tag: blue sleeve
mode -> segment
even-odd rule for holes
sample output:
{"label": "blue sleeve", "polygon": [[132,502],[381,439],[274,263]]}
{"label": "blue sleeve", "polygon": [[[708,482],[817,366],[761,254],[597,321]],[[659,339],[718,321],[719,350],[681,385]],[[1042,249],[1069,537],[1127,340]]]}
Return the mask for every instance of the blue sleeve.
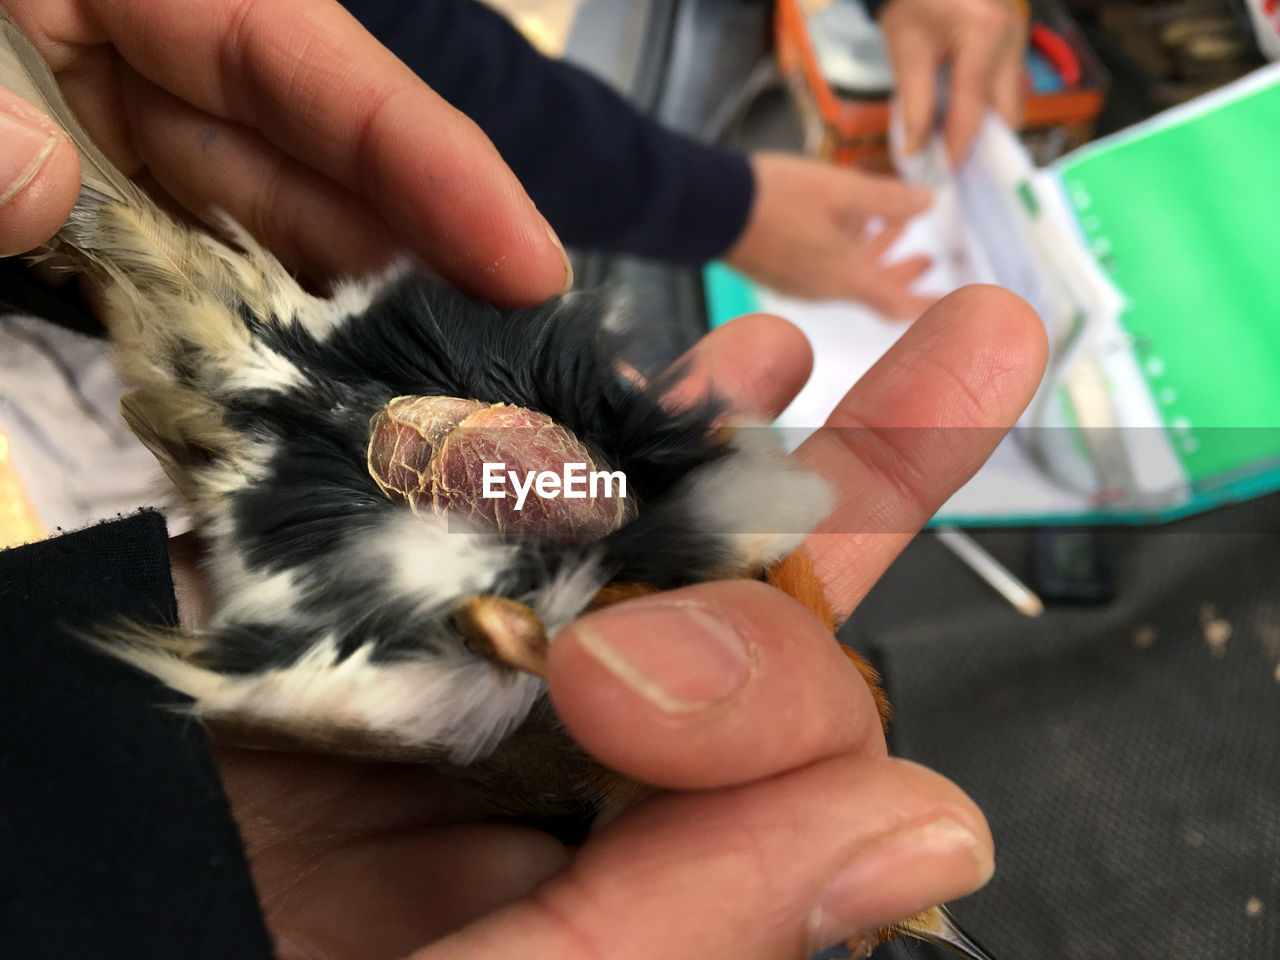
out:
{"label": "blue sleeve", "polygon": [[625,252],[681,264],[695,264],[722,254],[731,246],[745,225],[753,194],[753,176],[744,155],[698,142],[668,130],[643,115],[596,78],[569,64],[542,56],[503,16],[472,0],[342,0],[351,13],[434,90],[481,126],[565,244],[605,252]]}

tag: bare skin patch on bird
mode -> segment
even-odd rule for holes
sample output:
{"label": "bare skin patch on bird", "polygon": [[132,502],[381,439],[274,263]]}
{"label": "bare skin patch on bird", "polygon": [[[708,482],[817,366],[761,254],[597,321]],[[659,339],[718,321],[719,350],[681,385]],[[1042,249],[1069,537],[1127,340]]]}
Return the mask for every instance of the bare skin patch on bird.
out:
{"label": "bare skin patch on bird", "polygon": [[372,419],[367,456],[368,470],[385,494],[417,511],[452,514],[497,532],[547,537],[558,542],[587,542],[615,531],[636,514],[634,502],[607,489],[602,496],[589,489],[583,496],[546,494],[540,484],[534,496],[528,484],[513,498],[494,493],[494,466],[500,467],[500,479],[505,483],[506,475],[534,477],[578,467],[591,475],[613,473],[600,470],[590,450],[574,434],[543,413],[504,403],[489,403],[449,396],[403,396],[394,399]]}

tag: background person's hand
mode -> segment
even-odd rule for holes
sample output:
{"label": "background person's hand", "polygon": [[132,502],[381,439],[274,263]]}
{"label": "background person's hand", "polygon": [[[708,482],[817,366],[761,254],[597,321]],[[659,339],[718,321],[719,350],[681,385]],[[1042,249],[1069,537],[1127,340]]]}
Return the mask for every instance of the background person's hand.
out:
{"label": "background person's hand", "polygon": [[[483,133],[437,96],[332,0],[3,0],[3,5],[50,63],[69,100],[93,138],[126,174],[158,186],[199,217],[222,208],[290,265],[324,276],[355,272],[383,263],[399,250],[411,249],[457,285],[502,304],[536,303],[566,287],[569,267],[559,242]],[[62,223],[79,187],[75,154],[48,119],[5,90],[0,93],[0,254],[22,253],[48,238]]]}
{"label": "background person's hand", "polygon": [[929,268],[930,260],[917,255],[898,262],[886,263],[886,255],[907,219],[926,210],[932,199],[926,188],[797,155],[763,152],[750,157],[755,179],[755,193],[747,225],[725,258],[731,265],[779,292],[809,299],[841,299],[862,301],[888,317],[915,318],[936,299],[914,295],[910,286]]}
{"label": "background person's hand", "polygon": [[888,0],[879,14],[895,76],[903,113],[908,154],[922,147],[931,133],[938,94],[938,68],[945,64],[950,70],[945,136],[952,163],[958,164],[968,155],[980,123],[988,107],[992,107],[1015,129],[1021,121],[1023,89],[1023,64],[1028,26],[1016,0]]}
{"label": "background person's hand", "polygon": [[[793,959],[816,947],[868,931],[982,886],[992,870],[992,842],[980,812],[951,782],[921,767],[888,757],[869,691],[825,630],[796,602],[759,583],[728,580],[632,601],[584,617],[559,634],[551,648],[548,679],[553,704],[572,735],[605,764],[663,789],[606,827],[575,852],[537,830],[485,821],[424,768],[361,765],[289,755],[221,750],[221,769],[281,960],[496,960],[514,955],[530,960]],[[846,396],[827,424],[796,454],[838,486],[840,500],[825,528],[806,542],[838,614],[847,615],[925,520],[983,461],[1032,396],[1046,357],[1043,327],[1024,302],[996,288],[967,288],[934,306]],[[693,351],[692,392],[714,386],[739,410],[769,418],[785,405],[805,379],[811,358],[805,338],[782,320],[760,316],[740,319],[707,336]]]}

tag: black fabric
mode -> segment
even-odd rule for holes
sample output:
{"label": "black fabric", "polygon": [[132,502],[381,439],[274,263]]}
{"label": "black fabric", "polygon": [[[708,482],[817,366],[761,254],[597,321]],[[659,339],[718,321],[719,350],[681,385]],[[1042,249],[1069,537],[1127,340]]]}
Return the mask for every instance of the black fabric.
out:
{"label": "black fabric", "polygon": [[[894,751],[938,769],[959,783],[985,809],[996,839],[997,872],[987,888],[953,906],[958,919],[999,957],[1074,960],[1270,960],[1280,956],[1280,587],[1280,495],[1160,527],[1102,533],[1114,565],[1115,601],[1105,607],[1053,607],[1038,621],[1019,616],[931,536],[919,536],[857,610],[859,636],[878,650],[895,708]],[[1013,570],[1030,575],[1033,539],[1028,532],[985,532],[978,539]]]}
{"label": "black fabric", "polygon": [[96,651],[68,631],[122,617],[170,625],[177,620],[162,517],[144,514],[0,553],[0,803],[0,955],[22,959],[255,960],[272,955],[238,837],[199,726],[160,706],[174,700],[152,680]]}
{"label": "black fabric", "polygon": [[83,334],[101,338],[106,334],[101,323],[90,311],[80,294],[78,285],[71,282],[52,287],[24,257],[0,258],[0,314],[10,314],[35,316]]}
{"label": "black fabric", "polygon": [[744,154],[692,141],[648,119],[596,78],[567,63],[543,57],[503,16],[472,0],[343,0],[344,6],[441,96],[481,126],[565,244],[602,252],[624,252],[674,263],[696,264],[725,253],[745,226],[754,190],[750,167]]}

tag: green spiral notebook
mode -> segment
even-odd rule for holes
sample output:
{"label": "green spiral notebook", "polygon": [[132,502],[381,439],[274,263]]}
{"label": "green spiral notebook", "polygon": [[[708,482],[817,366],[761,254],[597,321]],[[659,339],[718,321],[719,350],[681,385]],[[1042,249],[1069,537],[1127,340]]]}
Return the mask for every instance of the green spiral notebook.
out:
{"label": "green spiral notebook", "polygon": [[1198,487],[1250,471],[1250,466],[1280,468],[1280,303],[1280,72],[1272,67],[1224,91],[1064,158],[1055,172],[1077,216],[1085,241],[1126,301],[1120,320],[1191,482]]}
{"label": "green spiral notebook", "polygon": [[[968,282],[996,282],[1026,297],[1045,320],[1051,343],[1050,366],[1040,393],[1011,438],[984,469],[939,513],[938,523],[1145,522],[1168,519],[1280,488],[1280,65],[1273,64],[1223,89],[1068,155],[1045,170],[1034,170],[1015,138],[992,119],[985,125],[971,161],[955,173],[946,170],[940,152],[904,161],[904,176],[933,184],[938,196],[932,222],[919,225],[920,249],[966,250],[969,262],[934,280],[938,293]],[[715,264],[705,274],[712,324],[757,308],[786,315],[809,334],[818,359],[813,383],[779,422],[800,436],[818,425],[852,381],[902,331],[853,304],[809,304],[780,297]]]}

